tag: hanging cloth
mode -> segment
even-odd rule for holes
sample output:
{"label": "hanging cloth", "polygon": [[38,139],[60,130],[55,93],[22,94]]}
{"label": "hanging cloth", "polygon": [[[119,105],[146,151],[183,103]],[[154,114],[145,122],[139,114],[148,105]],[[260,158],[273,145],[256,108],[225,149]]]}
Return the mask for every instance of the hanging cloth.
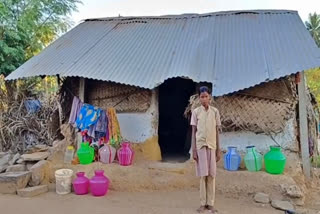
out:
{"label": "hanging cloth", "polygon": [[73,101],[71,110],[69,120],[69,124],[75,124],[75,122],[80,113],[80,111],[83,105],[82,101],[77,97],[75,96],[73,99]]}
{"label": "hanging cloth", "polygon": [[101,110],[99,119],[98,119],[97,123],[89,128],[88,135],[93,138],[95,138],[96,141],[99,141],[101,137],[102,138],[106,136],[107,128],[108,121],[106,113],[104,110]]}
{"label": "hanging cloth", "polygon": [[116,148],[120,145],[121,137],[119,121],[118,121],[115,109],[114,108],[110,108],[107,110],[108,124],[108,136],[110,145],[111,145]]}
{"label": "hanging cloth", "polygon": [[107,124],[108,124],[107,115],[105,111],[103,110],[101,110],[100,117],[95,126],[95,131],[97,132],[104,133],[106,132]]}
{"label": "hanging cloth", "polygon": [[90,128],[90,126],[92,126],[96,124],[99,118],[101,113],[101,109],[100,109],[88,104],[83,104],[82,109],[81,107],[80,113],[76,121],[76,126],[82,131],[91,129]]}
{"label": "hanging cloth", "polygon": [[28,100],[24,101],[24,104],[26,108],[28,113],[34,113],[38,112],[41,108],[41,104],[39,100]]}

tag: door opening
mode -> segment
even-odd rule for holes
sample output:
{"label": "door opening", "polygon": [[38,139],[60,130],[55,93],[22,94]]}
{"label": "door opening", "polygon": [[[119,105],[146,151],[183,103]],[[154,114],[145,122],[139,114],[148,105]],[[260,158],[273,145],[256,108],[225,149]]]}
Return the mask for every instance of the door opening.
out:
{"label": "door opening", "polygon": [[190,96],[194,94],[196,87],[196,83],[188,79],[178,78],[166,80],[159,88],[159,142],[162,154],[163,160],[165,161],[184,162],[190,158],[189,150],[191,145],[191,128],[188,119],[185,118],[183,114],[189,102]]}

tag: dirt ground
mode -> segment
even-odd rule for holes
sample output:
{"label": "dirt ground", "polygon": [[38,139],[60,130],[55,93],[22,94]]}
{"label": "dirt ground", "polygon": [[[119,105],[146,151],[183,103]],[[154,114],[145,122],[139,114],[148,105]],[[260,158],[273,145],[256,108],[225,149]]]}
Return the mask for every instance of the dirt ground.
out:
{"label": "dirt ground", "polygon": [[[58,163],[52,163],[51,175],[49,180],[54,181],[54,170],[62,168],[71,168],[74,172],[83,171],[89,177],[93,176],[95,169],[103,169],[111,181],[110,191],[107,196],[100,198],[95,198],[91,196],[77,196],[73,194],[62,196],[55,194],[52,184],[49,185],[51,190],[49,193],[33,198],[21,198],[15,195],[0,195],[0,213],[49,214],[63,213],[74,214],[104,214],[110,212],[120,214],[124,213],[137,214],[180,214],[190,214],[195,212],[199,205],[199,194],[198,190],[199,180],[194,174],[194,164],[191,162],[171,164],[167,163],[151,162],[137,163],[130,167],[121,167],[117,164],[105,165],[97,163],[86,165],[67,166]],[[283,200],[280,186],[283,184],[294,185],[306,182],[301,177],[301,169],[294,166],[290,166],[284,175],[280,175],[276,176],[268,174],[263,171],[253,173],[243,170],[235,172],[229,172],[218,166],[216,206],[220,214],[253,214],[257,213],[262,214],[284,214],[283,211],[276,210],[269,205],[256,204],[253,200],[254,193],[263,192],[268,194],[273,198]],[[311,187],[313,191],[306,194],[305,206],[309,209],[299,207],[299,214],[320,214],[320,183],[315,182]],[[320,170],[315,177],[320,178]]]}
{"label": "dirt ground", "polygon": [[[1,213],[5,213],[44,214],[42,213],[51,214],[63,213],[74,214],[100,214],[111,213],[124,214],[128,213],[133,214],[189,214],[196,213],[195,210],[197,208],[199,199],[198,192],[194,191],[155,192],[141,193],[135,193],[117,192],[111,191],[106,197],[97,198],[90,196],[78,196],[71,194],[64,196],[60,196],[52,192],[33,198],[21,198],[15,195],[0,195],[0,201]],[[274,209],[268,205],[255,204],[252,200],[240,199],[239,200],[226,198],[217,194],[216,206],[220,214],[247,214],[251,213],[268,214],[272,214],[285,213],[280,211]]]}

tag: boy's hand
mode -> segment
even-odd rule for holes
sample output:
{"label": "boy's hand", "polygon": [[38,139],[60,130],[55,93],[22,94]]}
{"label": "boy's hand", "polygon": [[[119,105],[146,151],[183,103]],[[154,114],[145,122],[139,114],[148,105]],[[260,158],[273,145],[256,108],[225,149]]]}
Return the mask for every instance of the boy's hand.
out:
{"label": "boy's hand", "polygon": [[219,162],[221,158],[221,151],[220,150],[216,150],[216,162]]}
{"label": "boy's hand", "polygon": [[196,161],[198,161],[198,155],[196,150],[193,150],[193,159]]}

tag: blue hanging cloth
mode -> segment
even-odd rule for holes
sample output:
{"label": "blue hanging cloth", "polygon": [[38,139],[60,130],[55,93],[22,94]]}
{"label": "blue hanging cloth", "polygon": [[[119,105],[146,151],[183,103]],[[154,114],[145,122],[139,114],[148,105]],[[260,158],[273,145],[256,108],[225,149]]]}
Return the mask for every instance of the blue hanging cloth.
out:
{"label": "blue hanging cloth", "polygon": [[76,121],[76,126],[82,131],[89,130],[90,126],[91,126],[95,125],[100,117],[101,113],[101,109],[88,104],[83,104],[82,109],[81,107],[80,113]]}
{"label": "blue hanging cloth", "polygon": [[41,108],[41,104],[39,100],[27,100],[23,102],[25,103],[24,104],[28,113],[34,113],[38,112]]}

